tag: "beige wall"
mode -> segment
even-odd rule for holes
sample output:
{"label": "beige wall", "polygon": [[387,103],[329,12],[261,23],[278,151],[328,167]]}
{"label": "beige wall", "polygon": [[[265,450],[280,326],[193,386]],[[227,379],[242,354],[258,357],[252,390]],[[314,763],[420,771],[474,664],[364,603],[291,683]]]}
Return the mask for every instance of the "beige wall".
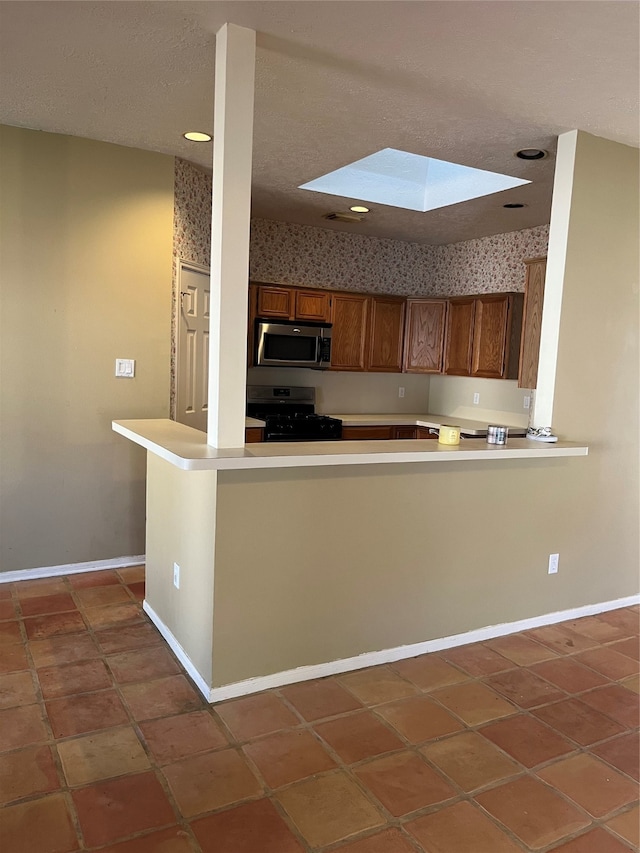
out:
{"label": "beige wall", "polygon": [[[300,666],[440,637],[476,628],[633,595],[638,593],[638,192],[638,151],[580,133],[575,161],[560,335],[554,424],[561,435],[589,442],[591,452],[587,458],[543,462],[531,460],[428,465],[221,473],[218,492],[214,632],[214,685],[219,685]],[[547,575],[548,554],[560,553],[559,574]]]}
{"label": "beige wall", "polygon": [[[516,426],[527,427],[529,417],[523,406],[524,397],[529,395],[531,403],[531,391],[518,388],[516,380],[498,380],[451,376],[432,376],[429,388],[429,411],[474,420],[485,420],[489,423],[504,423]],[[480,393],[480,401],[478,405],[473,405],[474,393]]]}
{"label": "beige wall", "polygon": [[[144,553],[144,452],[111,432],[111,419],[168,416],[173,185],[173,158],[93,141],[3,126],[0,130],[2,199],[0,227],[1,253],[0,386],[2,390],[0,421],[0,568],[4,571],[89,561]],[[136,358],[136,379],[114,378],[115,357]]]}

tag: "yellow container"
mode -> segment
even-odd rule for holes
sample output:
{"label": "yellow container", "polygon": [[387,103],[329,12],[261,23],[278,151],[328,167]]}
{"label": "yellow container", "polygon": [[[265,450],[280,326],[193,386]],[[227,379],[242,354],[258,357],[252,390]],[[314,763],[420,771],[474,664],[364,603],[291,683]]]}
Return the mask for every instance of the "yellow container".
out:
{"label": "yellow container", "polygon": [[438,441],[440,444],[453,446],[460,444],[460,427],[453,425],[446,425],[442,424],[439,429],[439,434]]}

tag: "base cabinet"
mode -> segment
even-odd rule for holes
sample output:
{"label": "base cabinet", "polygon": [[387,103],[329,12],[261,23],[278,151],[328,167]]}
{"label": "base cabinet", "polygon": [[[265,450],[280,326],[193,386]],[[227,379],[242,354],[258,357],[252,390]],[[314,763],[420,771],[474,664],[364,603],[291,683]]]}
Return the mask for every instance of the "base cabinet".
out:
{"label": "base cabinet", "polygon": [[257,427],[249,427],[245,429],[245,443],[255,443],[264,441],[264,429]]}
{"label": "base cabinet", "polygon": [[390,426],[343,426],[342,435],[342,440],[386,440],[392,438],[394,427]]}

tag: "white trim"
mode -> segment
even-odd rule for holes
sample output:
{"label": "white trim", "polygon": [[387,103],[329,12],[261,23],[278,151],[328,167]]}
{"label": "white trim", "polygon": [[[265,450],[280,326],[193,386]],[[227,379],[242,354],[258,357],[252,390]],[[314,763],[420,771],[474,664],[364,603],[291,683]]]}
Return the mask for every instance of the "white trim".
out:
{"label": "white trim", "polygon": [[146,559],[145,554],[135,556],[127,556],[110,559],[37,568],[0,572],[0,584],[4,583],[29,580],[88,572],[122,568],[144,564]]}
{"label": "white trim", "polygon": [[464,633],[375,652],[364,653],[358,656],[315,665],[305,666],[260,677],[252,678],[211,689],[208,701],[216,702],[289,684],[328,676],[409,658],[424,654],[493,638],[624,607],[640,603],[640,594],[611,601],[593,604],[516,621],[472,630]]}
{"label": "white trim", "polygon": [[363,654],[349,658],[306,666],[248,679],[219,687],[210,687],[168,627],[163,622],[147,601],[143,601],[143,608],[207,701],[213,703],[246,695],[286,685],[329,676],[396,661],[450,648],[491,639],[502,636],[625,607],[640,603],[640,594],[541,615],[508,623],[484,627],[459,634],[413,644]]}
{"label": "white trim", "polygon": [[198,671],[188,655],[169,628],[165,624],[151,606],[145,599],[142,605],[144,610],[152,621],[197,687],[203,695],[207,701],[211,702],[211,688]]}

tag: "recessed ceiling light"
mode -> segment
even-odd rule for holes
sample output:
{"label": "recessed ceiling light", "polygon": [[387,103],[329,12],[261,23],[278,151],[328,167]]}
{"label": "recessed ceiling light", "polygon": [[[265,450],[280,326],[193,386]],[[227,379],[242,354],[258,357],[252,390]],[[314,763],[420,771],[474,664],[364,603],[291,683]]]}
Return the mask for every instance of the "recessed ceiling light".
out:
{"label": "recessed ceiling light", "polygon": [[183,134],[184,138],[190,141],[203,142],[207,142],[212,140],[212,136],[206,133],[200,132],[187,132]]}
{"label": "recessed ceiling light", "polygon": [[357,213],[365,213],[369,212],[370,209],[364,206],[356,205],[350,207],[350,210]]}
{"label": "recessed ceiling light", "polygon": [[518,209],[526,207],[526,205],[522,203],[508,203],[503,205],[504,208],[509,209]]}
{"label": "recessed ceiling light", "polygon": [[515,156],[521,159],[526,160],[539,160],[548,157],[548,152],[545,150],[537,148],[525,148],[516,152]]}

